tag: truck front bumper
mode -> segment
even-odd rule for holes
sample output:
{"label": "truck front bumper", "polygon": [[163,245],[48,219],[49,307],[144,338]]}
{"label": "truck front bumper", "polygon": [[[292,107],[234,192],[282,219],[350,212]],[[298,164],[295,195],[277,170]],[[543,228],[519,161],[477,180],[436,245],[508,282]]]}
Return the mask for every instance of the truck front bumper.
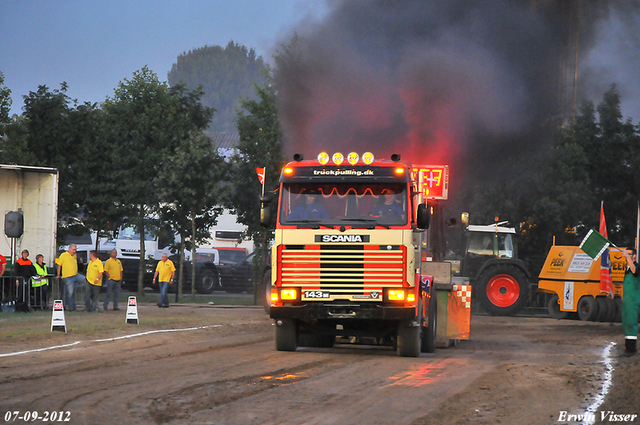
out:
{"label": "truck front bumper", "polygon": [[363,320],[377,320],[392,321],[411,320],[416,317],[416,309],[413,307],[403,307],[375,304],[371,305],[353,304],[328,304],[327,303],[309,303],[298,306],[279,306],[270,308],[270,317],[274,319],[326,320],[329,319],[342,320],[346,319]]}

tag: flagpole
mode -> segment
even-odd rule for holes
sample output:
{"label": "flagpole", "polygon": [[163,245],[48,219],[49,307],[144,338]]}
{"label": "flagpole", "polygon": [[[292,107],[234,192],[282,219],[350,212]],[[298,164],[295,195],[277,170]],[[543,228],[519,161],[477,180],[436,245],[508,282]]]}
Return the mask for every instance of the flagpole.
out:
{"label": "flagpole", "polygon": [[636,246],[636,251],[637,253],[640,247],[640,202],[638,202],[638,212],[636,234],[636,241],[635,248]]}
{"label": "flagpole", "polygon": [[262,197],[264,197],[265,192],[266,174],[266,169],[267,167],[265,165],[264,170],[264,177],[262,183]]}

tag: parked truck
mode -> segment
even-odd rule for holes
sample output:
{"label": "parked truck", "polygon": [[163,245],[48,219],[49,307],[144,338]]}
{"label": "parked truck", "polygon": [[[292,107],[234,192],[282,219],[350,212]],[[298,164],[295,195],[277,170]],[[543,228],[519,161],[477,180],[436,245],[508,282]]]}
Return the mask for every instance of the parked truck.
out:
{"label": "parked truck", "polygon": [[[179,257],[172,251],[180,240],[179,235],[175,235],[168,227],[156,222],[145,231],[145,266],[144,285],[158,291],[158,285],[153,280],[153,276],[157,263],[161,259],[163,254],[167,254],[175,264],[177,269],[179,265]],[[118,258],[122,261],[124,270],[123,279],[128,289],[136,289],[138,277],[140,250],[140,235],[136,227],[130,225],[125,222],[116,233],[114,238],[108,240],[101,245],[106,250],[116,249]],[[220,258],[218,251],[214,248],[197,248],[196,253],[196,283],[195,288],[198,293],[208,294],[217,289],[221,289],[219,268]],[[183,276],[186,287],[191,287],[191,252],[185,252],[185,268]]]}
{"label": "parked truck", "polygon": [[[275,346],[278,351],[294,351],[298,346],[331,347],[338,337],[355,339],[366,338],[377,343],[394,345],[401,356],[417,356],[422,352],[434,352],[438,338],[468,339],[471,290],[470,285],[453,285],[451,281],[440,283],[443,296],[439,296],[433,274],[427,274],[421,256],[421,247],[428,243],[426,229],[430,226],[431,208],[422,200],[427,192],[419,189],[419,183],[424,180],[420,168],[400,160],[400,155],[392,155],[390,160],[376,160],[370,151],[360,155],[354,152],[346,156],[323,152],[314,160],[303,160],[299,154],[282,169],[277,199],[262,197],[261,221],[267,226],[275,212],[275,240],[271,254],[271,266],[265,277],[270,282],[268,294],[270,316],[275,321]],[[457,319],[448,326],[449,319],[458,314]],[[445,269],[450,269],[449,263],[441,263]],[[441,328],[445,334],[436,335]]]}
{"label": "parked truck", "polygon": [[28,249],[33,260],[36,254],[43,254],[47,265],[52,268],[55,259],[56,249],[58,194],[58,169],[51,168],[11,165],[0,165],[0,210],[3,218],[10,212],[18,212],[22,214],[23,231],[20,237],[10,238],[4,234],[0,239],[0,253],[13,263],[23,249]]}

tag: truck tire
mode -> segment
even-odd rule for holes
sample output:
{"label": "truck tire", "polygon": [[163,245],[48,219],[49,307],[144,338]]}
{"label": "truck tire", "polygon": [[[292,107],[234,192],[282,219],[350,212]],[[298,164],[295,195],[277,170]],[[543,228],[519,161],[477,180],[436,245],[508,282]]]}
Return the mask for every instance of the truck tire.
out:
{"label": "truck tire", "polygon": [[297,325],[295,321],[291,319],[277,319],[275,322],[275,346],[277,351],[295,351],[297,348]]}
{"label": "truck tire", "polygon": [[397,348],[398,354],[402,357],[417,357],[420,355],[421,343],[421,326],[414,326],[413,321],[401,321],[398,326],[397,335]]}
{"label": "truck tire", "polygon": [[598,308],[598,312],[596,316],[596,321],[601,322],[606,322],[610,315],[610,306],[607,301],[608,297],[604,296],[597,296],[596,301]]}
{"label": "truck tire", "polygon": [[270,312],[270,304],[269,304],[271,292],[271,270],[269,269],[264,272],[261,284],[261,297],[263,304],[265,312],[269,314]]}
{"label": "truck tire", "polygon": [[607,297],[606,296],[606,301],[609,309],[608,316],[605,321],[608,322],[615,322],[616,318],[616,305],[614,299]]}
{"label": "truck tire", "polygon": [[201,278],[199,279],[199,283],[196,287],[196,291],[201,294],[211,294],[218,285],[218,275],[216,271],[207,268],[203,270]]}
{"label": "truck tire", "polygon": [[598,306],[596,301],[594,297],[590,295],[586,295],[581,297],[578,303],[577,307],[579,318],[583,321],[594,321],[597,317],[598,310]]}
{"label": "truck tire", "polygon": [[618,296],[617,295],[614,299],[614,303],[616,307],[615,319],[613,320],[618,323],[622,322],[621,321],[622,307],[622,298]]}
{"label": "truck tire", "polygon": [[428,326],[422,326],[421,348],[421,352],[426,353],[434,353],[436,346],[437,315],[437,298],[434,292],[429,301]]}
{"label": "truck tire", "polygon": [[516,314],[525,304],[529,295],[529,284],[524,273],[519,267],[505,264],[499,265],[491,266],[484,270],[476,281],[474,291],[477,299],[480,303],[484,310],[493,315],[507,316]]}
{"label": "truck tire", "polygon": [[558,319],[559,320],[568,318],[569,312],[560,310],[559,299],[559,295],[555,294],[550,297],[550,298],[547,304],[547,308],[550,316],[554,319]]}

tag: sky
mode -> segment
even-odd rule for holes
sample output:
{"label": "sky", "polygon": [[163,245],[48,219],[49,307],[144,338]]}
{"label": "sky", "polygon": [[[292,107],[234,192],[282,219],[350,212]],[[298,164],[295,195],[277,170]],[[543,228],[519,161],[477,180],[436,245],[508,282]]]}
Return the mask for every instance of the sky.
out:
{"label": "sky", "polygon": [[111,96],[118,83],[146,65],[157,74],[162,81],[166,81],[167,74],[181,53],[207,45],[226,45],[230,40],[256,49],[257,53],[269,61],[280,40],[300,21],[322,17],[327,11],[324,1],[304,0],[189,0],[179,1],[157,0],[0,0],[0,71],[4,74],[6,86],[12,90],[12,113],[22,113],[23,96],[43,85],[56,90],[64,80],[69,86],[67,94],[80,102],[102,102],[107,96]]}

